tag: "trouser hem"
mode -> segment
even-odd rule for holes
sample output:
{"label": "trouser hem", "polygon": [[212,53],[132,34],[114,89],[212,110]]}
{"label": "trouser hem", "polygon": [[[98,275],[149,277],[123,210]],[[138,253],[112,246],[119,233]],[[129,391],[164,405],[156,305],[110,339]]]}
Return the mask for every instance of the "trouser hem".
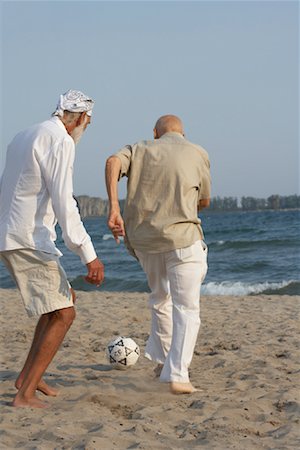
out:
{"label": "trouser hem", "polygon": [[157,364],[161,364],[163,365],[164,363],[165,362],[159,359],[154,358],[147,352],[145,352],[144,356],[151,361],[157,363]]}
{"label": "trouser hem", "polygon": [[180,383],[190,383],[190,380],[185,378],[184,379],[180,378],[178,378],[174,379],[175,378],[171,377],[172,379],[166,380],[168,379],[159,379],[160,382],[165,383],[177,382]]}

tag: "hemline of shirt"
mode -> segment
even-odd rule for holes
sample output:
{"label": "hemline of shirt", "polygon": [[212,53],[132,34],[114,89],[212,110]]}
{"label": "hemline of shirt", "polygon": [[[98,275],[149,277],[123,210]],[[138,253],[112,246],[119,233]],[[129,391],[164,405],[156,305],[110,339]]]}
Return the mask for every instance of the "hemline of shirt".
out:
{"label": "hemline of shirt", "polygon": [[[170,251],[176,250],[188,247],[192,245],[199,240],[204,241],[204,235],[200,225],[191,230],[191,235],[187,238],[183,238],[163,241],[165,240],[160,236],[156,241],[152,241],[151,244],[138,242],[134,238],[131,242],[128,237],[125,237],[125,244],[130,253],[134,255],[135,250],[145,253],[153,254],[162,253],[166,253]],[[192,228],[193,224],[190,224]]]}
{"label": "hemline of shirt", "polygon": [[[28,244],[29,245],[23,244],[15,244],[17,243],[10,244],[7,235],[5,245],[0,245],[0,253],[2,252],[18,250],[23,249],[28,249],[36,251],[40,251],[45,253],[54,255],[59,257],[63,257],[63,253],[56,247],[54,243],[50,246],[50,241],[48,246],[36,246]],[[92,242],[91,241],[82,248],[77,248],[77,256],[81,259],[82,264],[86,265],[97,258],[97,254],[96,253]]]}

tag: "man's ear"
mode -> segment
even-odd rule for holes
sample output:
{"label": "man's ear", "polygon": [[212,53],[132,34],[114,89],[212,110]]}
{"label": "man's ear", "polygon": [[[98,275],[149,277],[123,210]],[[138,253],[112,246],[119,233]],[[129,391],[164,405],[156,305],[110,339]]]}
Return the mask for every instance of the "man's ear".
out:
{"label": "man's ear", "polygon": [[154,128],[153,131],[154,139],[157,139],[158,138],[158,134],[156,128]]}
{"label": "man's ear", "polygon": [[76,127],[82,125],[84,123],[86,116],[86,112],[82,112],[79,117],[76,124]]}

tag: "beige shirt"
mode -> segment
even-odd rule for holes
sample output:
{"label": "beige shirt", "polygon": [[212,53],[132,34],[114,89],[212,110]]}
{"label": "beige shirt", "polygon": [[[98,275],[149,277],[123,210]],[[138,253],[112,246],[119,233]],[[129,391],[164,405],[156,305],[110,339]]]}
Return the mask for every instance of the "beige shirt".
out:
{"label": "beige shirt", "polygon": [[203,239],[203,234],[200,220],[197,213],[198,200],[210,198],[210,165],[207,152],[199,146],[187,141],[180,133],[170,132],[165,134],[161,138],[151,141],[141,141],[131,146],[126,146],[115,155],[121,160],[121,176],[128,176],[127,195],[124,211],[124,218],[127,240],[132,248],[143,252],[154,253],[164,252],[192,245],[196,240]]}

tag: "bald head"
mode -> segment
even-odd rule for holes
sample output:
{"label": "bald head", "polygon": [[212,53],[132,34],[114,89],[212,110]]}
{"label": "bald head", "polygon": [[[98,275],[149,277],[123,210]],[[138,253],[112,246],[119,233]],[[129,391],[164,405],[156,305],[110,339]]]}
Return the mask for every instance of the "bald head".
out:
{"label": "bald head", "polygon": [[163,135],[168,132],[175,132],[179,133],[183,135],[183,126],[181,121],[177,116],[173,115],[167,115],[160,117],[157,121],[154,130],[154,135],[155,139],[159,138]]}

